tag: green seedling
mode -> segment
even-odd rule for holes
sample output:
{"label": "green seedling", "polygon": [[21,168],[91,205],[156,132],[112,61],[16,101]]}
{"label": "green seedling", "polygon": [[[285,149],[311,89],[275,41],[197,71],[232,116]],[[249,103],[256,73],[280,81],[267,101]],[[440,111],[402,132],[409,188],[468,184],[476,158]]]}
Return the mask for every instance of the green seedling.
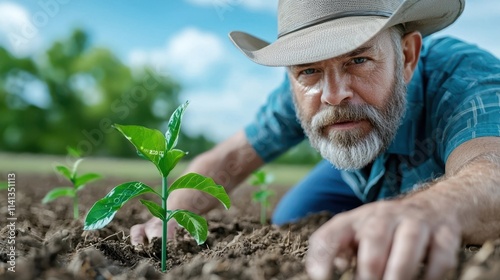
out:
{"label": "green seedling", "polygon": [[269,184],[274,180],[273,176],[266,173],[265,171],[260,170],[253,173],[251,179],[250,184],[260,188],[252,193],[252,200],[260,204],[260,223],[263,225],[267,223],[267,212],[270,206],[270,197],[274,196],[275,194],[273,190],[268,189]]}
{"label": "green seedling", "polygon": [[57,187],[48,192],[42,200],[42,203],[45,204],[57,199],[61,197],[71,197],[73,200],[73,215],[75,220],[79,218],[79,213],[78,192],[84,189],[87,183],[94,181],[101,178],[100,174],[93,173],[89,173],[78,175],[77,171],[79,164],[84,160],[78,152],[72,148],[68,147],[68,154],[76,158],[77,159],[71,168],[63,165],[58,165],[55,167],[56,173],[57,172],[70,181],[72,186]]}
{"label": "green seedling", "polygon": [[170,118],[165,136],[160,131],[150,129],[140,126],[127,126],[115,124],[114,127],[133,144],[139,155],[152,162],[158,170],[162,178],[162,190],[160,194],[151,187],[141,182],[130,182],[119,185],[114,188],[103,198],[97,201],[89,211],[85,219],[84,230],[91,230],[103,228],[112,220],[116,213],[127,201],[141,194],[150,193],[158,196],[161,200],[161,206],[152,201],[146,200],[139,200],[153,215],[163,221],[162,234],[162,252],[161,267],[162,271],[166,271],[167,247],[167,223],[173,217],[180,226],[186,229],[199,245],[205,242],[208,234],[208,228],[206,220],[202,217],[186,210],[167,210],[167,199],[172,192],[181,189],[194,189],[202,191],[215,197],[228,209],[230,205],[230,199],[222,186],[218,185],[210,178],[194,173],[189,173],[179,178],[167,188],[167,177],[171,171],[186,153],[175,148],[181,127],[181,119],[188,102],[186,102],[175,110]]}
{"label": "green seedling", "polygon": [[8,188],[8,182],[0,182],[0,190],[5,190],[3,189],[7,190]]}

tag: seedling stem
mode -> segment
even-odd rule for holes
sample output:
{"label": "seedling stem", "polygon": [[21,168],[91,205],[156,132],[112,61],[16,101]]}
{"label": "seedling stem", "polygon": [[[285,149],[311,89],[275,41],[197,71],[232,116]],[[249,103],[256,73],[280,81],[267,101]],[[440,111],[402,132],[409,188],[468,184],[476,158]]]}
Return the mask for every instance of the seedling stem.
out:
{"label": "seedling stem", "polygon": [[[168,209],[167,207],[168,191],[168,184],[167,177],[162,177],[162,207],[164,210]],[[168,225],[168,221],[163,219],[162,224],[162,236],[165,238],[162,238],[162,248],[167,248],[167,241]],[[167,250],[162,249],[162,260],[161,267],[162,271],[166,271],[167,251]]]}
{"label": "seedling stem", "polygon": [[230,207],[230,200],[224,188],[216,183],[210,178],[194,173],[185,174],[168,186],[167,178],[170,172],[186,153],[175,148],[178,139],[181,123],[181,118],[188,103],[186,102],[175,110],[168,123],[167,131],[164,136],[160,131],[150,129],[140,126],[127,126],[115,124],[114,127],[119,131],[134,145],[139,155],[151,161],[156,167],[161,175],[162,181],[161,193],[141,182],[128,182],[117,186],[104,197],[95,203],[86,216],[84,230],[100,229],[108,224],[113,218],[118,210],[129,200],[144,193],[151,193],[161,197],[161,206],[149,200],[139,200],[142,204],[146,206],[152,215],[162,220],[162,241],[161,266],[162,272],[166,271],[168,229],[167,227],[169,219],[174,218],[180,226],[186,229],[194,238],[198,244],[205,243],[208,233],[207,221],[202,217],[186,210],[167,210],[167,200],[171,192],[180,189],[196,189],[207,193],[218,199],[226,208]]}

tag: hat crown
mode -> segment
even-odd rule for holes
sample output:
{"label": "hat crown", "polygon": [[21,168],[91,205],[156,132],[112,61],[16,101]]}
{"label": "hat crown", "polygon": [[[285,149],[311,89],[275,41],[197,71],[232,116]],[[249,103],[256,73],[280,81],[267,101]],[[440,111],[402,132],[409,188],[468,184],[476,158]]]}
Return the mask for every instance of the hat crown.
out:
{"label": "hat crown", "polygon": [[324,18],[329,17],[333,17],[352,16],[357,14],[382,13],[390,15],[399,7],[403,0],[280,0],[278,6],[278,36],[289,33],[315,22],[320,21]]}

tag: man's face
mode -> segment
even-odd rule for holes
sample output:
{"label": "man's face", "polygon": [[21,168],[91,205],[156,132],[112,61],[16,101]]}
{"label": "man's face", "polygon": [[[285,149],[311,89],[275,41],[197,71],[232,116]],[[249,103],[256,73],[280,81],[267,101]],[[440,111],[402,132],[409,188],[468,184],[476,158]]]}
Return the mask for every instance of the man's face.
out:
{"label": "man's face", "polygon": [[294,95],[294,101],[299,119],[312,145],[328,160],[338,168],[349,170],[362,168],[371,162],[388,147],[395,135],[405,110],[406,104],[406,89],[403,76],[402,59],[400,54],[396,55],[389,31],[386,31],[351,53],[319,62],[289,67],[289,75]]}

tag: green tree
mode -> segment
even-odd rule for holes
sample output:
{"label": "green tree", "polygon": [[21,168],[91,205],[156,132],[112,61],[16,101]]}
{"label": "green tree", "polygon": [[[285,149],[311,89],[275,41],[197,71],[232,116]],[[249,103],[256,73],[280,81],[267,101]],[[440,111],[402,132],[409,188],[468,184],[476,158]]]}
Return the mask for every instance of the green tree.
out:
{"label": "green tree", "polygon": [[[109,50],[105,48],[92,46],[89,36],[83,30],[75,30],[68,38],[55,42],[45,51],[30,58],[16,58],[0,47],[0,115],[0,131],[3,136],[0,140],[0,148],[7,151],[64,154],[66,145],[74,146],[84,154],[125,155],[133,155],[128,146],[112,131],[111,124],[117,122],[125,124],[139,124],[151,127],[162,127],[166,125],[168,117],[179,104],[180,86],[170,78],[162,75],[151,68],[131,69],[123,63]],[[191,146],[196,146],[190,137],[182,135],[184,142]]]}
{"label": "green tree", "polygon": [[[0,46],[0,150],[12,152],[22,152],[64,154],[67,146],[76,147],[84,155],[136,156],[129,146],[111,129],[111,123],[138,124],[148,127],[157,127],[165,131],[168,117],[179,104],[180,85],[170,78],[150,68],[132,69],[123,63],[109,49],[93,46],[87,33],[81,30],[75,30],[66,38],[55,42],[47,49],[31,57],[20,58],[13,55]],[[304,142],[276,160],[280,163],[314,164],[321,158]],[[182,148],[190,153],[185,158],[191,158],[212,147],[214,143],[202,135],[192,136],[181,134],[179,138]]]}

